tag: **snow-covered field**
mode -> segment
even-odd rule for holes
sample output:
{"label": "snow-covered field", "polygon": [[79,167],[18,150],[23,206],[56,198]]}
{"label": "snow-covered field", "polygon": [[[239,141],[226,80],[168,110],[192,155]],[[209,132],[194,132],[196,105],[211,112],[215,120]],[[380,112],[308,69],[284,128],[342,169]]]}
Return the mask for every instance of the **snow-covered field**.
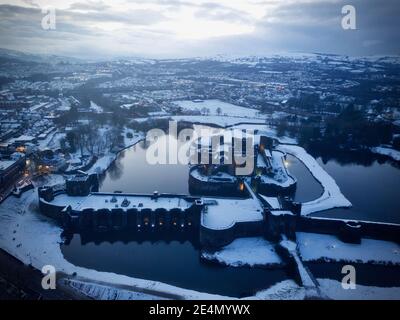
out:
{"label": "snow-covered field", "polygon": [[362,239],[362,244],[351,244],[340,241],[337,237],[330,235],[306,233],[299,232],[297,234],[297,242],[300,253],[304,261],[318,261],[322,260],[327,261],[360,263],[386,264],[400,265],[400,246],[396,243],[385,241],[369,239]]}
{"label": "snow-covered field", "polygon": [[304,163],[315,179],[319,181],[324,189],[322,196],[313,201],[307,202],[302,204],[302,215],[308,215],[315,212],[327,210],[340,207],[351,207],[352,205],[341,192],[340,189],[333,178],[325,171],[321,167],[316,160],[301,147],[293,145],[279,145],[277,149],[281,151],[285,152],[294,156]]}
{"label": "snow-covered field", "polygon": [[201,257],[205,259],[216,261],[222,264],[235,267],[246,266],[282,266],[283,262],[276,252],[273,244],[262,238],[243,238],[235,240],[230,244],[218,251],[213,253],[203,252]]}
{"label": "snow-covered field", "polygon": [[400,161],[400,151],[391,148],[385,147],[374,147],[376,148],[371,148],[371,151],[374,153],[387,156],[391,158],[396,161]]}
{"label": "snow-covered field", "polygon": [[253,130],[258,130],[260,135],[265,135],[277,139],[280,143],[289,144],[297,144],[297,140],[286,136],[278,137],[275,129],[266,124],[266,119],[258,117],[250,117],[234,116],[230,114],[226,116],[206,115],[190,115],[168,116],[158,116],[151,118],[138,118],[134,121],[140,122],[144,122],[150,119],[168,119],[179,122],[183,121],[196,124],[213,125],[224,128],[228,127],[231,129],[244,130],[242,129]]}
{"label": "snow-covered field", "polygon": [[[250,123],[261,124],[265,124],[265,119],[255,118],[249,118],[229,116],[216,116],[208,115],[210,116],[194,115],[181,115],[177,116],[170,116],[156,117],[153,119],[170,119],[178,122],[183,121],[193,123],[214,125],[222,127],[232,126],[238,124],[250,122]],[[138,122],[143,122],[147,121],[152,118],[139,118],[134,120]]]}
{"label": "snow-covered field", "polygon": [[[184,110],[195,111],[201,112],[205,108],[209,110],[209,115],[222,115],[236,116],[246,118],[250,117],[251,118],[261,118],[259,110],[242,107],[228,103],[218,100],[205,100],[201,102],[195,102],[187,100],[183,101],[179,101],[173,102]],[[217,113],[218,107],[220,110],[220,114]]]}

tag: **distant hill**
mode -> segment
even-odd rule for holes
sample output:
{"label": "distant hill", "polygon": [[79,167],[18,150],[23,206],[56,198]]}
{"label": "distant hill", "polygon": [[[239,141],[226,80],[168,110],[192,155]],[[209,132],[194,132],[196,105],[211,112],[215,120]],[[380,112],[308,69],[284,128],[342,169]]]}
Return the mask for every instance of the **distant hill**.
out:
{"label": "distant hill", "polygon": [[0,59],[3,61],[18,61],[25,62],[48,63],[56,64],[61,63],[71,63],[69,64],[77,63],[81,63],[86,61],[80,59],[62,56],[55,55],[39,54],[34,54],[26,53],[19,51],[0,48]]}
{"label": "distant hill", "polygon": [[5,62],[43,63],[57,64],[62,63],[76,64],[83,63],[110,62],[108,61],[130,64],[153,64],[158,62],[165,63],[203,61],[226,62],[239,65],[244,65],[253,66],[272,58],[277,59],[307,60],[316,62],[321,61],[321,59],[337,61],[345,61],[349,62],[356,61],[363,61],[375,63],[400,63],[400,55],[385,55],[363,56],[356,57],[325,53],[284,52],[265,55],[239,55],[221,54],[212,56],[172,59],[156,59],[132,56],[108,58],[103,58],[88,60],[65,56],[46,54],[37,54],[27,53],[19,51],[0,48],[0,63]]}

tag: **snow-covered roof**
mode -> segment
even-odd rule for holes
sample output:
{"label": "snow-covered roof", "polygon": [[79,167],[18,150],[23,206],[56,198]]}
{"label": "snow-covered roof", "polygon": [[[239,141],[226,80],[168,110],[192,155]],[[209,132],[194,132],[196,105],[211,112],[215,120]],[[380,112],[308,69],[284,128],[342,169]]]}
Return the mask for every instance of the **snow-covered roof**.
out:
{"label": "snow-covered roof", "polygon": [[[179,209],[184,210],[189,208],[192,206],[193,202],[180,197],[163,197],[162,195],[156,198],[151,196],[145,195],[115,194],[109,194],[93,193],[85,197],[71,197],[66,194],[62,194],[55,197],[55,198],[51,203],[58,206],[66,206],[70,205],[72,209],[78,211],[86,209],[92,209],[96,210],[105,209],[113,209],[120,208],[124,210],[135,208],[140,210],[149,209],[153,210],[160,209],[170,210],[175,209]],[[131,203],[126,207],[122,207],[121,204],[126,199]],[[116,201],[111,202],[111,199],[115,199]]]}
{"label": "snow-covered roof", "polygon": [[2,171],[6,170],[10,167],[15,164],[16,161],[14,160],[0,160],[0,171]]}
{"label": "snow-covered roof", "polygon": [[217,230],[228,229],[238,222],[246,222],[263,221],[263,211],[259,203],[254,199],[240,199],[208,198],[204,198],[205,203],[214,200],[214,205],[207,205],[207,209],[202,216],[202,225],[207,228]]}
{"label": "snow-covered roof", "polygon": [[10,143],[19,142],[27,142],[32,141],[36,139],[36,137],[26,135],[22,135],[16,138],[14,138],[9,141]]}
{"label": "snow-covered roof", "polygon": [[281,206],[278,198],[268,197],[260,194],[259,196],[267,202],[269,206],[273,209],[277,209],[277,210],[281,209]]}

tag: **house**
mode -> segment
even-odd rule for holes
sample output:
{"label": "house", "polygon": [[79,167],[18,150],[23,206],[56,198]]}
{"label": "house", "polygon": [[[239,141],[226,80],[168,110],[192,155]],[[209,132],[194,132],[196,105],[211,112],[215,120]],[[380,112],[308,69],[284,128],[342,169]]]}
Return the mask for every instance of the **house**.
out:
{"label": "house", "polygon": [[22,173],[25,167],[25,157],[19,157],[21,158],[16,158],[13,160],[0,160],[0,185],[2,186],[7,185],[13,183],[16,178],[17,177]]}

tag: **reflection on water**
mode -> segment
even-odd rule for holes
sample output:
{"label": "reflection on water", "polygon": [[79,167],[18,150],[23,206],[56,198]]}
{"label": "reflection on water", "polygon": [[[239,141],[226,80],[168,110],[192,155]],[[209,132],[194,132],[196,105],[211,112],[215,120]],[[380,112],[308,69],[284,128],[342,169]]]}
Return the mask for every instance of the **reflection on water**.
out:
{"label": "reflection on water", "polygon": [[349,209],[336,209],[317,214],[319,216],[332,217],[352,219],[377,221],[395,223],[400,223],[400,170],[388,162],[382,164],[375,160],[370,166],[366,166],[359,164],[354,164],[342,165],[334,160],[330,160],[325,163],[319,157],[318,162],[336,181],[342,192],[354,206]]}
{"label": "reflection on water", "polygon": [[298,202],[305,202],[314,200],[318,198],[323,193],[323,189],[320,183],[315,179],[311,173],[300,160],[293,156],[287,154],[288,169],[291,174],[296,177],[297,181],[297,186],[295,195],[294,200]]}
{"label": "reflection on water", "polygon": [[109,169],[101,181],[100,191],[105,192],[123,191],[129,193],[152,193],[155,191],[162,193],[188,194],[188,186],[189,166],[179,164],[171,165],[150,165],[146,159],[146,145],[143,141],[122,152],[114,163]]}
{"label": "reflection on water", "polygon": [[[126,242],[118,241],[112,243],[104,242],[97,244],[93,242],[82,245],[80,236],[75,234],[69,245],[62,245],[62,251],[67,260],[76,265],[100,271],[104,271],[127,275],[133,277],[158,281],[186,288],[204,292],[226,295],[234,297],[242,297],[251,295],[276,283],[287,279],[287,273],[282,269],[271,270],[254,268],[236,268],[220,266],[200,261],[200,252],[191,241],[172,241],[168,243],[161,241]],[[99,235],[101,242],[105,240],[104,236]]]}
{"label": "reflection on water", "polygon": [[[284,270],[273,270],[223,267],[201,261],[198,245],[198,235],[175,237],[161,241],[156,237],[152,238],[147,236],[143,238],[127,235],[123,236],[95,234],[81,236],[75,235],[68,245],[62,245],[62,251],[67,260],[77,265],[98,270],[123,274],[134,277],[159,281],[189,289],[238,297],[251,295],[289,277]],[[320,164],[337,182],[343,193],[355,206],[350,209],[336,209],[317,214],[321,216],[393,222],[400,223],[400,170],[381,159],[373,161],[357,156],[352,161],[348,153],[337,161],[324,155],[324,159],[317,157]],[[146,146],[141,143],[122,152],[117,160],[103,178],[100,191],[112,192],[117,190],[134,193],[151,193],[156,190],[160,192],[188,194],[188,165],[149,165],[146,160]],[[322,194],[322,188],[307,169],[304,164],[294,157],[288,155],[289,171],[299,180],[294,200],[303,202],[314,200]],[[385,286],[393,285],[393,280],[400,286],[398,268],[383,268],[360,266],[360,284]],[[319,278],[342,279],[340,264],[327,264],[310,264],[311,270]],[[382,275],[375,280],[368,280],[378,269]]]}
{"label": "reflection on water", "polygon": [[[76,234],[62,248],[63,253],[67,260],[77,265],[97,270],[118,273],[134,277],[159,281],[185,288],[201,291],[238,297],[248,296],[289,278],[284,269],[271,270],[252,268],[239,268],[225,267],[205,262],[200,259],[200,253],[198,243],[198,235],[165,236],[161,242],[159,235],[146,234],[143,238],[138,234],[86,234],[81,236]],[[100,190],[106,192],[120,191],[132,193],[151,193],[156,190],[162,193],[171,193],[188,194],[188,188],[189,166],[180,164],[172,165],[150,165],[146,160],[146,145],[142,142],[122,152],[103,178]]]}

